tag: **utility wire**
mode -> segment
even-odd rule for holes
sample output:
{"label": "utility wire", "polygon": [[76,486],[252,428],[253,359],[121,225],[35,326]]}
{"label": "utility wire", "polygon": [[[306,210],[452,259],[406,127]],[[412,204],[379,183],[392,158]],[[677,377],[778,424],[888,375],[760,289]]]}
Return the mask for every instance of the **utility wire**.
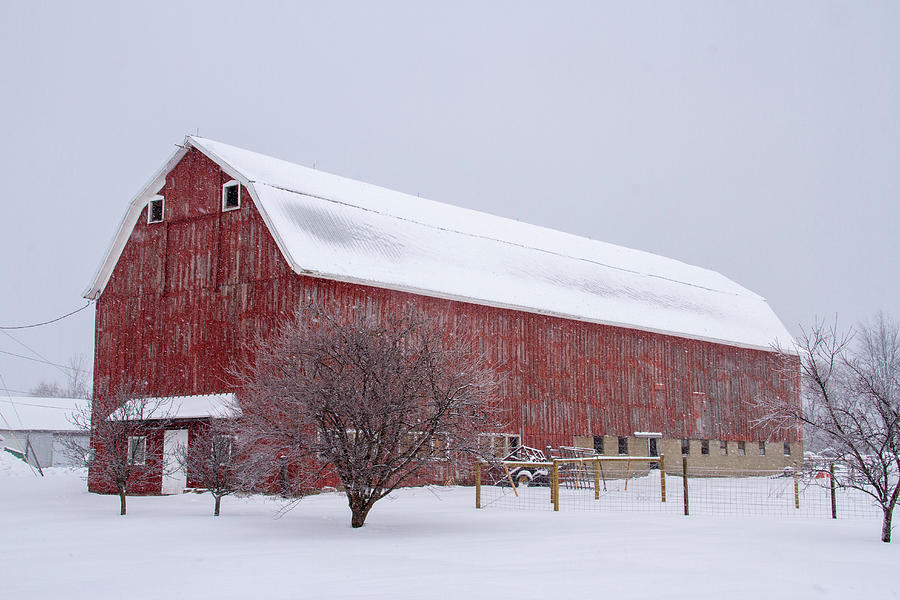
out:
{"label": "utility wire", "polygon": [[76,371],[87,372],[90,370],[84,369],[76,369],[46,360],[31,357],[7,351],[0,350],[0,354],[7,355],[44,364],[46,364],[70,371]]}
{"label": "utility wire", "polygon": [[[68,371],[74,370],[69,367],[55,363],[20,340],[7,331],[0,329],[0,333],[2,333],[14,341],[28,350],[33,354],[41,359],[41,361],[56,367],[68,377],[69,375]],[[27,357],[16,355],[27,359]],[[13,354],[12,352],[7,354]]]}
{"label": "utility wire", "polygon": [[0,330],[13,330],[33,328],[51,324],[73,315],[84,310],[90,306],[92,302],[88,301],[85,305],[75,310],[53,319],[46,321],[32,324],[16,326],[0,326]]}
{"label": "utility wire", "polygon": [[[71,407],[65,406],[55,406],[43,404],[39,404],[20,400],[15,402],[13,401],[11,396],[8,396],[8,399],[4,400],[5,399],[0,398],[0,403],[16,404],[20,406],[26,406],[60,410],[71,410]],[[15,390],[10,390],[6,389],[7,392]]]}

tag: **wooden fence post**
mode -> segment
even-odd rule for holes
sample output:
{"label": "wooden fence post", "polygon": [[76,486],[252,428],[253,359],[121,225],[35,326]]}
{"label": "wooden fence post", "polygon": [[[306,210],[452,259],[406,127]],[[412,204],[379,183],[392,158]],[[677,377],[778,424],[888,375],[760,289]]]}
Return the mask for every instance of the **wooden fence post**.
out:
{"label": "wooden fence post", "polygon": [[795,509],[799,510],[800,506],[799,491],[799,471],[797,462],[794,463],[793,476],[794,489]]}
{"label": "wooden fence post", "polygon": [[834,461],[831,461],[829,470],[830,478],[831,506],[832,518],[837,520],[836,492],[835,476]]}
{"label": "wooden fence post", "polygon": [[661,502],[666,503],[666,484],[665,461],[665,455],[660,455],[659,467],[660,471],[661,483]]}
{"label": "wooden fence post", "polygon": [[600,496],[599,492],[600,478],[600,463],[599,459],[594,461],[594,474],[595,496],[595,500],[599,500]]}
{"label": "wooden fence post", "polygon": [[552,470],[552,495],[553,499],[554,511],[559,511],[559,475],[558,462],[554,459]]}
{"label": "wooden fence post", "polygon": [[683,482],[683,493],[684,515],[687,516],[689,515],[689,503],[688,480],[688,462],[687,457],[683,457],[682,462],[683,472],[682,476]]}
{"label": "wooden fence post", "polygon": [[475,505],[476,509],[481,509],[481,464],[480,460],[476,460],[475,467],[475,486],[476,490],[475,501]]}

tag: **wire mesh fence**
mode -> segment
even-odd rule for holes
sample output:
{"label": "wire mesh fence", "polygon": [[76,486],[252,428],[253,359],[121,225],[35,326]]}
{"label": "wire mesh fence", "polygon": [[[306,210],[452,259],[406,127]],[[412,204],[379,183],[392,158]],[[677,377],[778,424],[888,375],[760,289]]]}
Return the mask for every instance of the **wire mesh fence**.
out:
{"label": "wire mesh fence", "polygon": [[769,470],[744,469],[736,470],[691,468],[687,461],[667,465],[664,457],[583,457],[579,458],[561,458],[539,462],[508,461],[479,465],[476,471],[476,503],[480,508],[554,511],[659,512],[678,514],[734,515],[821,518],[865,518],[881,516],[881,509],[866,493],[842,486],[840,465],[835,476],[826,468],[804,467]]}

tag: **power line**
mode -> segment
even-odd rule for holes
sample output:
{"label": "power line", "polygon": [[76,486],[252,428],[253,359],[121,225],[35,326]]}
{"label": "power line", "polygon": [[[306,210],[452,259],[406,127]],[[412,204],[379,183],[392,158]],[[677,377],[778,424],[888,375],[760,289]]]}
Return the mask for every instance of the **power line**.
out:
{"label": "power line", "polygon": [[7,351],[0,350],[0,354],[3,354],[23,359],[53,366],[70,371],[90,372],[86,369],[77,369],[56,363],[46,360],[31,357]]}
{"label": "power line", "polygon": [[[42,404],[35,403],[24,401],[22,401],[21,397],[18,401],[13,401],[11,397],[7,396],[9,398],[5,399],[0,398],[0,403],[5,403],[14,404],[20,406],[26,406],[60,410],[71,410],[71,406],[57,406]],[[15,391],[13,390],[7,390],[5,391]]]}
{"label": "power line", "polygon": [[0,330],[13,330],[33,328],[51,324],[73,315],[84,310],[90,306],[92,302],[88,301],[85,305],[75,310],[53,319],[46,321],[32,324],[16,326],[0,326]]}
{"label": "power line", "polygon": [[[70,374],[66,371],[74,371],[75,369],[50,361],[47,357],[38,352],[17,338],[7,331],[0,329],[0,333],[2,333],[14,341],[28,350],[33,354],[41,359],[39,362],[44,362],[47,364],[57,367],[67,378]],[[8,353],[22,358],[29,359],[28,357],[12,354],[14,353]]]}

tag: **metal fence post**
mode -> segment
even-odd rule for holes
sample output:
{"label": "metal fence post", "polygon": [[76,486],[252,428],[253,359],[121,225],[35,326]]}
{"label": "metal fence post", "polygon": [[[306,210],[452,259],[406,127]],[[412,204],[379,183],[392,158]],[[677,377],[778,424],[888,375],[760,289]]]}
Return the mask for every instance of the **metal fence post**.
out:
{"label": "metal fence post", "polygon": [[689,503],[688,480],[688,462],[687,457],[683,457],[682,462],[683,471],[682,475],[683,483],[683,493],[684,515],[687,516],[689,515]]}
{"label": "metal fence post", "polygon": [[830,480],[831,506],[832,519],[837,519],[836,491],[835,476],[834,461],[832,461],[829,468]]}

